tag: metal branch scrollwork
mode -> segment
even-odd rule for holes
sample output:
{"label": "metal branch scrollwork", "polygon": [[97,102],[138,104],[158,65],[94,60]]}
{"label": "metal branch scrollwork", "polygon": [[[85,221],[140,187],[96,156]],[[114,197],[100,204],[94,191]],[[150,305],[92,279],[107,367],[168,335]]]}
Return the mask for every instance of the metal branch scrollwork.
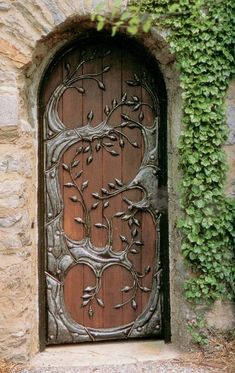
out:
{"label": "metal branch scrollwork", "polygon": [[[132,260],[133,255],[138,255],[147,250],[141,238],[141,214],[146,213],[151,215],[157,230],[159,230],[160,214],[157,207],[157,175],[159,170],[157,164],[158,101],[152,87],[153,83],[145,72],[141,77],[135,73],[133,79],[125,81],[131,92],[131,87],[140,86],[151,98],[152,103],[144,102],[136,95],[129,96],[125,91],[119,100],[114,98],[103,107],[105,119],[95,127],[91,125],[95,115],[91,109],[87,114],[87,124],[73,129],[66,128],[58,114],[58,104],[66,89],[75,89],[80,95],[89,94],[79,83],[85,80],[93,80],[101,91],[107,90],[101,78],[111,70],[111,66],[105,65],[99,73],[82,73],[83,66],[99,58],[103,59],[111,53],[110,49],[99,52],[95,51],[82,53],[82,59],[72,72],[69,62],[65,62],[66,77],[56,88],[49,99],[44,114],[45,141],[48,158],[46,164],[47,213],[46,232],[48,247],[48,307],[55,327],[52,331],[51,343],[58,343],[65,340],[72,341],[133,336],[150,331],[153,320],[160,326],[160,305],[159,301],[160,275],[159,248],[157,250],[155,262],[147,265],[142,273],[137,271]],[[104,271],[112,266],[120,266],[127,270],[132,278],[132,283],[121,288],[119,293],[128,295],[125,300],[113,306],[116,310],[129,306],[135,311],[138,309],[137,293],[150,293],[147,308],[132,323],[113,330],[95,330],[75,323],[66,312],[63,301],[63,284],[67,273],[75,264],[84,264],[89,266],[95,274],[96,282],[85,287],[81,299],[81,307],[87,308],[89,317],[94,317],[94,302],[101,308],[105,308],[105,303],[99,294],[102,287],[102,278]],[[141,135],[144,146],[144,152],[141,165],[134,179],[126,183],[116,177],[98,191],[92,191],[92,204],[88,204],[85,194],[89,188],[89,179],[82,180],[84,168],[90,166],[99,152],[104,152],[111,157],[121,157],[127,143],[135,151],[143,145],[135,141],[125,131],[125,127],[129,130],[137,129]],[[67,175],[63,188],[74,190],[68,197],[72,203],[82,206],[82,214],[73,218],[79,227],[84,226],[84,239],[77,241],[71,239],[63,230],[63,217],[64,209],[63,194],[60,189],[58,176],[60,166]],[[122,222],[129,228],[129,233],[118,235],[123,248],[117,252],[113,240],[113,227],[117,221]],[[91,229],[103,229],[107,236],[106,245],[98,250],[91,243]],[[123,211],[116,211],[111,217],[107,213],[114,197],[120,195],[124,206]],[[144,106],[152,111],[155,119],[151,126],[145,126]],[[140,201],[133,201],[125,195],[132,190],[139,190],[142,196]],[[75,144],[76,148],[73,155],[69,161],[62,163],[62,155]],[[98,207],[102,207],[102,220],[92,224],[92,214]],[[143,284],[143,278],[153,275],[153,283],[151,289]],[[120,113],[120,123],[111,125],[113,113]],[[125,108],[138,115],[125,114]]]}

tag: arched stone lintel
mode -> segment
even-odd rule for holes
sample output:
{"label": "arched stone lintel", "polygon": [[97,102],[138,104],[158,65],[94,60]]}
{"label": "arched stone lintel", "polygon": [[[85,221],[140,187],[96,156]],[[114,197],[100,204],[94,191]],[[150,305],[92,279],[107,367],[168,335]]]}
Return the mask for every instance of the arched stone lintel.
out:
{"label": "arched stone lintel", "polygon": [[[176,68],[175,57],[169,50],[169,46],[163,34],[159,33],[157,29],[152,29],[149,34],[141,34],[135,39],[141,44],[150,52],[157,62],[164,79],[167,93],[167,111],[168,141],[166,147],[168,162],[168,184],[169,206],[169,251],[171,320],[171,340],[177,344],[183,346],[188,344],[186,325],[187,318],[191,312],[182,295],[182,284],[186,275],[186,271],[180,251],[181,237],[175,225],[180,214],[178,191],[177,187],[180,179],[180,174],[178,166],[179,157],[177,148],[178,140],[180,133],[182,112],[181,91],[179,81],[179,74]],[[40,84],[47,68],[57,52],[67,44],[80,37],[94,31],[94,24],[90,21],[88,17],[74,16],[67,19],[62,23],[53,28],[48,34],[43,36],[37,43],[32,55],[31,61],[22,67],[24,74],[24,90],[27,101],[27,109],[28,121],[34,134],[35,154],[38,154],[38,97],[40,89]],[[35,294],[34,307],[39,315],[38,294]],[[39,227],[35,226],[34,234],[37,241],[38,235]],[[39,347],[39,341],[38,336],[33,335],[33,339],[37,338]],[[34,197],[36,204],[37,198],[36,193]],[[38,186],[39,180],[36,181]]]}

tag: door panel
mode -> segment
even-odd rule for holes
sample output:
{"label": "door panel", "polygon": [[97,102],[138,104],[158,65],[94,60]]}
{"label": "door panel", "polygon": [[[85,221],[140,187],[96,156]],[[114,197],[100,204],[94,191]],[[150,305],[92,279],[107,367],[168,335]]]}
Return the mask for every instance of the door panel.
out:
{"label": "door panel", "polygon": [[47,296],[48,330],[48,343],[71,343],[119,338],[132,338],[158,335],[162,334],[162,297],[160,291],[161,268],[159,238],[160,214],[158,210],[158,143],[159,103],[155,88],[157,83],[139,57],[113,40],[77,45],[63,53],[50,69],[44,83],[41,103],[44,131],[44,146],[45,210],[45,233]]}

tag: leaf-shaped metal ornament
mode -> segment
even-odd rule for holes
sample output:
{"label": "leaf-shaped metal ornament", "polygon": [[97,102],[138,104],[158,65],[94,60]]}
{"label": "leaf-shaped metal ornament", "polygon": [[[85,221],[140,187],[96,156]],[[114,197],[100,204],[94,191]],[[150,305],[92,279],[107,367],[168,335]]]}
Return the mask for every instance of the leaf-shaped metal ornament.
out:
{"label": "leaf-shaped metal ornament", "polygon": [[138,219],[134,218],[133,217],[134,224],[138,226],[139,227],[140,227],[140,223]]}
{"label": "leaf-shaped metal ornament", "polygon": [[134,241],[134,243],[138,246],[142,246],[143,244],[143,242],[141,241]]}
{"label": "leaf-shaped metal ornament", "polygon": [[119,309],[123,306],[120,304],[118,304],[114,306],[115,309]]}
{"label": "leaf-shaped metal ornament", "polygon": [[[137,83],[141,82],[140,81],[140,79],[138,75],[139,74],[134,73],[134,76]],[[144,71],[144,76],[146,76],[146,74]]]}
{"label": "leaf-shaped metal ornament", "polygon": [[82,175],[83,171],[84,170],[79,171],[75,176],[75,181],[77,179]]}
{"label": "leaf-shaped metal ornament", "polygon": [[112,105],[114,109],[117,105],[117,101],[115,97],[112,101]]}
{"label": "leaf-shaped metal ornament", "polygon": [[98,228],[103,228],[107,229],[107,226],[103,224],[99,223],[94,224],[94,226]]}
{"label": "leaf-shaped metal ornament", "polygon": [[106,201],[103,205],[104,208],[107,208],[109,205],[109,201]]}
{"label": "leaf-shaped metal ornament", "polygon": [[126,221],[132,216],[130,215],[124,215],[121,219],[125,221]]}
{"label": "leaf-shaped metal ornament", "polygon": [[122,127],[122,128],[127,126],[129,123],[128,121],[125,121],[121,123],[120,127]]}
{"label": "leaf-shaped metal ornament", "polygon": [[124,140],[121,138],[120,137],[119,144],[121,148],[124,148],[125,144]]}
{"label": "leaf-shaped metal ornament", "polygon": [[144,287],[140,289],[144,292],[150,292],[151,289],[145,286],[146,287]]}
{"label": "leaf-shaped metal ornament", "polygon": [[106,105],[104,111],[105,114],[108,115],[109,115],[110,111],[110,109],[108,105]]}
{"label": "leaf-shaped metal ornament", "polygon": [[95,147],[96,151],[98,152],[101,148],[101,144],[99,143],[97,143]]}
{"label": "leaf-shaped metal ornament", "polygon": [[85,89],[82,87],[73,87],[77,89],[76,90],[80,93],[84,94],[85,93]]}
{"label": "leaf-shaped metal ornament", "polygon": [[86,162],[88,166],[93,160],[93,156],[91,155],[87,158]]}
{"label": "leaf-shaped metal ornament", "polygon": [[138,148],[139,148],[139,147],[138,143],[134,142],[132,143],[131,143],[133,147]]}
{"label": "leaf-shaped metal ornament", "polygon": [[70,200],[74,202],[78,202],[79,200],[77,196],[75,195],[73,196],[72,197],[71,195]]}
{"label": "leaf-shaped metal ornament", "polygon": [[93,117],[94,117],[92,109],[87,115],[87,117],[88,121],[92,121]]}
{"label": "leaf-shaped metal ornament", "polygon": [[132,288],[130,286],[126,286],[120,290],[122,291],[120,292],[125,292],[125,293],[129,292]]}
{"label": "leaf-shaped metal ornament", "polygon": [[134,310],[138,309],[137,308],[137,304],[135,300],[134,299],[131,301],[131,305]]}
{"label": "leaf-shaped metal ornament", "polygon": [[125,104],[129,106],[131,106],[135,104],[134,101],[128,100],[128,102],[127,100]]}
{"label": "leaf-shaped metal ornament", "polygon": [[98,193],[92,193],[92,196],[97,199],[99,199],[100,198]]}
{"label": "leaf-shaped metal ornament", "polygon": [[110,182],[109,184],[108,182],[108,184],[111,189],[115,189],[115,184]]}
{"label": "leaf-shaped metal ornament", "polygon": [[83,296],[82,294],[82,299],[88,299],[92,297],[92,294],[84,294]]}
{"label": "leaf-shaped metal ornament", "polygon": [[91,208],[94,209],[96,209],[99,204],[99,202],[97,202],[93,204]]}
{"label": "leaf-shaped metal ornament", "polygon": [[122,242],[124,242],[128,243],[127,238],[125,236],[121,235],[120,234],[120,238]]}
{"label": "leaf-shaped metal ornament", "polygon": [[63,185],[68,188],[74,187],[74,184],[70,182],[66,183]]}
{"label": "leaf-shaped metal ornament", "polygon": [[99,306],[104,307],[104,303],[103,302],[100,298],[96,298],[96,300],[99,305]]}
{"label": "leaf-shaped metal ornament", "polygon": [[138,105],[135,105],[133,109],[132,110],[132,111],[136,111],[140,108],[140,104],[136,104]]}
{"label": "leaf-shaped metal ornament", "polygon": [[132,80],[126,80],[126,83],[130,86],[135,86],[136,84],[136,82]]}
{"label": "leaf-shaped metal ornament", "polygon": [[70,66],[69,62],[65,62],[64,67],[65,65],[66,72],[67,77],[69,75],[71,70],[71,66]]}
{"label": "leaf-shaped metal ornament", "polygon": [[87,187],[89,182],[87,181],[89,180],[87,180],[83,182],[81,188],[82,191]]}
{"label": "leaf-shaped metal ornament", "polygon": [[136,127],[138,126],[134,123],[129,123],[128,126],[128,128],[132,128],[131,129]]}
{"label": "leaf-shaped metal ornament", "polygon": [[80,161],[78,160],[74,160],[72,163],[71,167],[73,168],[77,166],[78,165]]}
{"label": "leaf-shaped metal ornament", "polygon": [[112,156],[117,156],[120,154],[114,150],[111,150],[110,153]]}
{"label": "leaf-shaped metal ornament", "polygon": [[80,147],[76,149],[76,155],[80,154],[82,152],[83,148],[81,145]]}
{"label": "leaf-shaped metal ornament", "polygon": [[120,181],[122,180],[120,180],[116,178],[115,177],[115,181],[118,186],[123,186],[123,183]]}
{"label": "leaf-shaped metal ornament", "polygon": [[133,223],[133,219],[131,217],[128,221],[128,224],[130,228],[132,227]]}
{"label": "leaf-shaped metal ornament", "polygon": [[127,97],[127,93],[125,92],[122,96],[121,101],[124,102],[126,101]]}
{"label": "leaf-shaped metal ornament", "polygon": [[112,147],[114,145],[111,143],[106,143],[105,141],[104,145],[107,147]]}
{"label": "leaf-shaped metal ornament", "polygon": [[111,50],[109,49],[104,52],[104,56],[107,56],[111,54]]}
{"label": "leaf-shaped metal ornament", "polygon": [[91,287],[93,286],[87,286],[84,290],[84,292],[89,292],[93,291],[96,287],[95,286]]}
{"label": "leaf-shaped metal ornament", "polygon": [[64,170],[69,171],[69,166],[67,164],[63,163],[62,166]]}
{"label": "leaf-shaped metal ornament", "polygon": [[111,141],[116,141],[117,140],[116,136],[112,135],[107,136],[109,137],[109,139],[113,140]]}
{"label": "leaf-shaped metal ornament", "polygon": [[75,220],[75,221],[80,224],[84,224],[85,223],[82,218],[78,217],[73,219]]}
{"label": "leaf-shaped metal ornament", "polygon": [[101,188],[102,193],[104,194],[108,194],[108,192],[105,188]]}
{"label": "leaf-shaped metal ornament", "polygon": [[136,237],[138,233],[137,229],[135,227],[133,231],[132,229],[131,235],[132,233],[132,237]]}
{"label": "leaf-shaped metal ornament", "polygon": [[94,312],[94,311],[90,305],[88,312],[88,314],[89,318],[93,318]]}
{"label": "leaf-shaped metal ornament", "polygon": [[81,307],[84,307],[89,303],[90,299],[87,299],[83,301]]}
{"label": "leaf-shaped metal ornament", "polygon": [[98,85],[100,89],[105,90],[106,88],[103,82],[99,81],[98,80]]}
{"label": "leaf-shaped metal ornament", "polygon": [[143,121],[144,117],[144,114],[142,110],[139,114],[139,120],[142,121]]}
{"label": "leaf-shaped metal ornament", "polygon": [[83,153],[87,153],[90,149],[90,145],[89,145],[84,148]]}
{"label": "leaf-shaped metal ornament", "polygon": [[108,72],[110,70],[110,66],[105,66],[103,70],[103,72]]}
{"label": "leaf-shaped metal ornament", "polygon": [[129,227],[131,227],[133,224],[133,219],[131,217],[128,222]]}
{"label": "leaf-shaped metal ornament", "polygon": [[125,212],[118,212],[113,216],[116,217],[120,217],[126,214],[125,213]]}
{"label": "leaf-shaped metal ornament", "polygon": [[129,251],[133,254],[138,254],[139,253],[138,250],[137,250],[133,248]]}
{"label": "leaf-shaped metal ornament", "polygon": [[149,266],[145,267],[145,271],[144,269],[145,274],[147,274],[151,271],[151,267],[148,265]]}
{"label": "leaf-shaped metal ornament", "polygon": [[139,102],[139,98],[136,96],[132,96],[132,98],[135,103],[138,102]]}

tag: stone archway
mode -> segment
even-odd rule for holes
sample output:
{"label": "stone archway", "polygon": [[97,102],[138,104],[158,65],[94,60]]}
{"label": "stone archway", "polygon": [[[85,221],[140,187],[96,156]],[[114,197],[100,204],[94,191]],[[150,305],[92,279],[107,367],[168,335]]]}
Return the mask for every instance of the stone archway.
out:
{"label": "stone archway", "polygon": [[[153,29],[152,38],[146,39],[140,37],[138,42],[144,45],[147,50],[151,50],[151,53],[154,57],[159,65],[165,81],[167,93],[168,105],[168,150],[167,154],[168,166],[168,173],[169,213],[170,217],[169,222],[169,258],[165,261],[169,260],[170,274],[170,287],[171,309],[169,317],[171,320],[171,340],[180,344],[187,344],[185,322],[179,309],[186,309],[185,318],[188,313],[186,303],[181,296],[182,289],[181,285],[184,279],[185,271],[182,258],[179,251],[180,243],[180,239],[179,234],[176,228],[176,221],[179,214],[178,198],[176,188],[179,179],[178,166],[178,160],[177,143],[180,130],[181,105],[180,90],[178,82],[178,76],[175,69],[174,58],[168,51],[168,47],[164,40]],[[76,28],[78,33],[71,38],[71,27],[66,24],[61,30],[61,34],[56,33],[58,40],[54,50],[46,58],[47,62],[43,61],[40,72],[35,81],[38,86],[46,66],[52,59],[55,54],[67,41],[75,39],[85,31],[89,33],[90,28],[90,24],[85,21],[79,23],[80,31]],[[48,46],[53,39],[53,38],[48,40]],[[63,38],[63,43],[58,42]],[[178,339],[181,333],[182,338]],[[168,333],[167,339],[170,338]],[[166,301],[169,303],[169,299]]]}
{"label": "stone archway", "polygon": [[[21,2],[13,7],[5,7],[3,21],[5,25],[1,47],[3,57],[0,76],[3,83],[0,99],[6,109],[1,127],[1,141],[6,157],[7,166],[3,180],[4,187],[1,193],[1,204],[4,208],[3,214],[8,220],[4,227],[4,239],[2,245],[5,259],[2,271],[5,300],[2,314],[5,321],[4,331],[1,335],[4,356],[14,356],[16,360],[24,360],[39,350],[39,335],[38,330],[43,331],[39,322],[44,311],[43,296],[38,303],[38,279],[41,275],[37,269],[39,255],[38,232],[41,228],[37,224],[38,179],[36,170],[38,163],[38,148],[37,130],[38,126],[37,97],[40,82],[46,67],[55,54],[66,42],[75,38],[81,33],[92,27],[88,19],[82,19],[83,9],[73,5],[67,6],[62,1],[54,5],[49,4],[36,7],[32,4],[26,9],[25,5]],[[169,250],[171,313],[171,324],[172,340],[182,344],[186,341],[185,321],[182,315],[187,308],[181,296],[181,286],[184,276],[183,261],[179,252],[180,240],[175,224],[179,211],[176,187],[179,177],[178,168],[177,142],[180,130],[181,104],[179,82],[174,62],[174,58],[169,52],[167,44],[156,30],[152,30],[151,36],[139,36],[139,42],[149,49],[159,65],[165,80],[168,103],[168,144],[169,216]],[[15,21],[16,33],[21,41],[18,45],[16,39],[9,34],[9,20],[13,17]],[[12,308],[12,298],[17,306]],[[7,107],[12,107],[11,112],[7,111]],[[87,15],[92,10],[86,9]],[[27,21],[22,23],[22,17]]]}
{"label": "stone archway", "polygon": [[[169,339],[168,279],[167,204],[167,162],[166,141],[167,137],[166,94],[163,78],[153,58],[137,43],[120,36],[113,38],[96,32],[80,38],[57,54],[48,69],[41,85],[39,107],[41,120],[39,126],[39,145],[45,152],[39,156],[39,163],[44,165],[43,174],[39,174],[39,180],[45,179],[45,185],[41,189],[39,204],[44,232],[40,251],[45,253],[45,269],[47,285],[47,340],[48,344],[115,339],[138,338],[154,335],[164,339]],[[101,195],[95,192],[99,188]]]}

